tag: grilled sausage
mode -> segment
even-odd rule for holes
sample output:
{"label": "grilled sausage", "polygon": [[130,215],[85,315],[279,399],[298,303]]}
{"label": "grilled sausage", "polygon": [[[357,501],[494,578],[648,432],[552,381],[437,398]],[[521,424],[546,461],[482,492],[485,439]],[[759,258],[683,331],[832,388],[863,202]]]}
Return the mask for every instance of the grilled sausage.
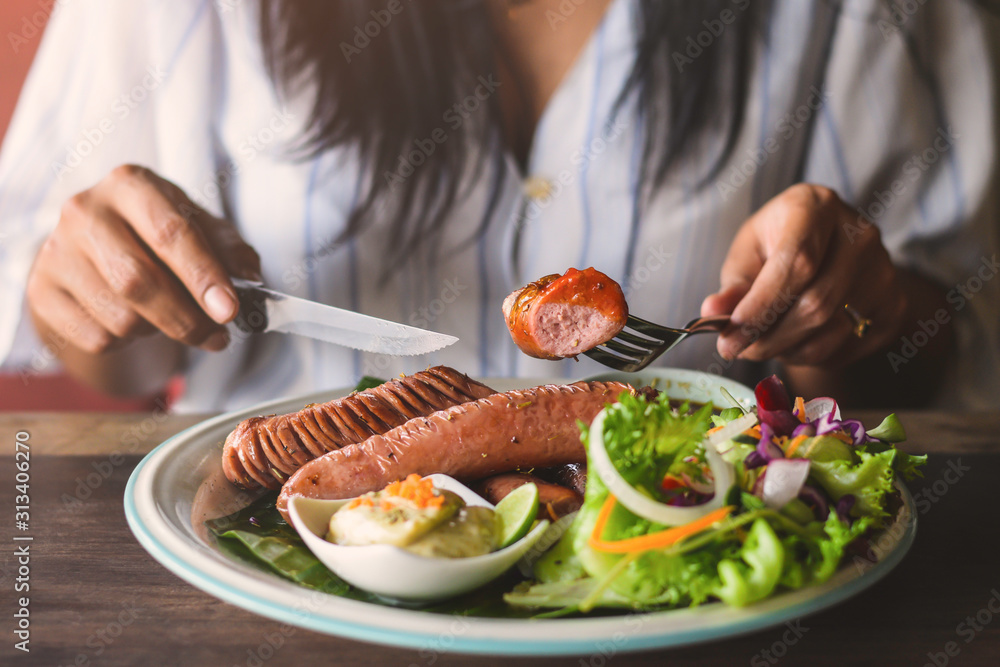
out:
{"label": "grilled sausage", "polygon": [[278,489],[284,481],[305,464],[327,453],[387,431],[413,418],[494,394],[493,390],[448,367],[439,366],[322,404],[314,404],[292,414],[250,418],[240,423],[226,439],[222,458],[224,474],[234,484],[247,489],[262,487]]}
{"label": "grilled sausage", "polygon": [[539,518],[549,518],[555,520],[580,508],[583,502],[583,496],[571,489],[559,484],[547,482],[531,474],[516,472],[511,472],[489,477],[472,484],[471,488],[493,504],[497,504],[510,493],[524,484],[533,483],[539,488]]}
{"label": "grilled sausage", "polygon": [[545,468],[534,471],[535,474],[545,481],[560,485],[573,490],[581,496],[585,495],[586,484],[587,480],[587,468],[586,463],[570,463],[565,465],[551,468]]}
{"label": "grilled sausage", "polygon": [[571,385],[549,385],[497,394],[414,419],[383,434],[327,454],[303,466],[285,483],[277,502],[278,510],[287,515],[287,500],[293,496],[336,499],[352,497],[381,488],[412,473],[423,475],[445,473],[462,480],[474,480],[514,469],[551,466],[585,461],[577,419],[588,424],[606,404],[614,402],[622,392],[631,391],[631,386],[616,382],[579,382]]}
{"label": "grilled sausage", "polygon": [[548,275],[510,294],[503,302],[502,309],[513,340],[518,347],[529,356],[546,359],[557,359],[575,356],[611,339],[625,326],[629,311],[620,285],[606,275],[592,268],[581,271],[571,268],[563,275]]}

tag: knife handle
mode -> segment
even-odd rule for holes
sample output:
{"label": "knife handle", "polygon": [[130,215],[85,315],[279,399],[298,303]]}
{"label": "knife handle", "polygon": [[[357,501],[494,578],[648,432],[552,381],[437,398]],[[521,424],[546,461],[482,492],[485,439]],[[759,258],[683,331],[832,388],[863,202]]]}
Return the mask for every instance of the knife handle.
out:
{"label": "knife handle", "polygon": [[236,278],[232,279],[239,303],[239,311],[232,323],[237,329],[246,334],[263,333],[268,327],[268,318],[266,308],[267,295],[263,290],[263,284]]}

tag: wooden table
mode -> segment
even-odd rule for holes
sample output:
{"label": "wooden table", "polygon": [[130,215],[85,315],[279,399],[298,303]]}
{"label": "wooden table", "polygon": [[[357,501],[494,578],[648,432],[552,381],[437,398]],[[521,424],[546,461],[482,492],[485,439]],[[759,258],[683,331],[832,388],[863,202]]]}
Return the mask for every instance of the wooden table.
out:
{"label": "wooden table", "polygon": [[[310,665],[314,664],[430,666],[509,663],[513,660],[387,648],[292,628],[224,603],[183,582],[151,558],[136,542],[127,527],[121,502],[126,481],[141,457],[166,437],[202,419],[193,416],[60,414],[0,415],[0,436],[5,441],[0,466],[0,492],[6,533],[0,572],[0,665]],[[658,652],[626,653],[627,642],[600,654],[561,659],[516,659],[519,665],[773,665],[1000,665],[1000,412],[959,415],[902,412],[913,451],[932,454],[925,478],[910,485],[918,501],[919,527],[915,545],[899,567],[871,589],[832,609],[799,620],[794,633],[783,626],[711,644]],[[26,534],[15,528],[15,442],[18,431],[28,432],[31,453],[30,530]],[[30,654],[14,649],[18,597],[30,595]],[[14,592],[19,580],[17,547],[30,543],[30,593]],[[858,413],[867,424],[877,423],[879,415]],[[13,536],[31,534],[32,542],[14,542]]]}

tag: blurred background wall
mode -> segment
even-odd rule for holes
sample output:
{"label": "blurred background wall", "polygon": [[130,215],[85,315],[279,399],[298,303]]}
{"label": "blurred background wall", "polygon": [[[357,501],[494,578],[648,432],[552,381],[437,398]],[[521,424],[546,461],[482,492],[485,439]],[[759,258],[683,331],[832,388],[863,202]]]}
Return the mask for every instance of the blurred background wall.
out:
{"label": "blurred background wall", "polygon": [[[0,34],[3,38],[0,47],[0,143],[5,135],[21,88],[41,39],[47,20],[53,9],[54,0],[0,0]],[[150,410],[166,397],[152,397],[140,400],[118,400],[106,397],[77,383],[67,376],[58,373],[49,375],[0,375],[0,411],[51,410],[84,410],[127,411]]]}

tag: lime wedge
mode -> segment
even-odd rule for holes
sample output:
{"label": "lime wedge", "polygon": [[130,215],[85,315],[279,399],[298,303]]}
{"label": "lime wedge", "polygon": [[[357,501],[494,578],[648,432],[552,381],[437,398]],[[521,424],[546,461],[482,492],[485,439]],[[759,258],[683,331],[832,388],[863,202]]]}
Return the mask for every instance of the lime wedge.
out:
{"label": "lime wedge", "polygon": [[526,535],[534,522],[539,508],[539,494],[537,486],[533,483],[527,483],[517,488],[502,499],[495,507],[495,511],[500,527],[499,549],[512,545]]}

